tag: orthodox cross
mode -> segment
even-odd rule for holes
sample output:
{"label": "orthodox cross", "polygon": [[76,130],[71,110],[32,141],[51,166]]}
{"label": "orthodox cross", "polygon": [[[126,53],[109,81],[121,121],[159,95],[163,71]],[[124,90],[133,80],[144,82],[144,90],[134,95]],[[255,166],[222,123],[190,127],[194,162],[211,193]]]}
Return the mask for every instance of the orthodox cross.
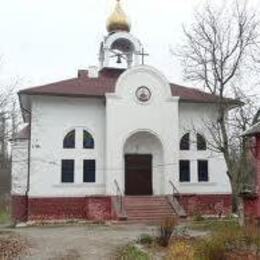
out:
{"label": "orthodox cross", "polygon": [[142,48],[142,50],[138,55],[142,56],[142,65],[144,65],[144,62],[145,56],[149,56],[149,54],[144,52],[144,48]]}

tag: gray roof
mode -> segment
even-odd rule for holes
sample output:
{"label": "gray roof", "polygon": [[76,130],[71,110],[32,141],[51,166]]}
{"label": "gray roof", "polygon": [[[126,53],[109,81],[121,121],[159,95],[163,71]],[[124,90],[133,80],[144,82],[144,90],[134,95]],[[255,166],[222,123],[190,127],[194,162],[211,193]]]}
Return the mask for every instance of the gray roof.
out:
{"label": "gray roof", "polygon": [[241,135],[245,136],[253,136],[257,134],[260,134],[260,121],[258,122],[247,130]]}

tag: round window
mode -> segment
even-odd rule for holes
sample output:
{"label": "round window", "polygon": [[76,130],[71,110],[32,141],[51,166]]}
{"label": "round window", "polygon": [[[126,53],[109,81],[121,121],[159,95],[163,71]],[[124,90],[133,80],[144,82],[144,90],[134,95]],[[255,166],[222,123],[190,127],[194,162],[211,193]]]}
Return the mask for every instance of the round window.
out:
{"label": "round window", "polygon": [[142,86],[138,88],[136,92],[136,96],[139,101],[142,102],[146,102],[150,100],[151,96],[151,91],[149,90],[150,89],[144,86]]}

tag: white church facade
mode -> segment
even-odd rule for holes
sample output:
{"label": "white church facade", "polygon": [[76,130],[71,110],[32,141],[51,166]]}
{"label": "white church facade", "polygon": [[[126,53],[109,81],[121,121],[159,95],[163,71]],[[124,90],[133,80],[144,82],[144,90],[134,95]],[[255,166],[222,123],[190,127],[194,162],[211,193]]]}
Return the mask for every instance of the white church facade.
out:
{"label": "white church facade", "polygon": [[[166,214],[193,214],[197,209],[206,214],[214,214],[221,210],[228,213],[231,203],[231,190],[223,157],[209,149],[210,136],[205,127],[205,122],[217,120],[217,105],[218,97],[198,90],[177,85],[169,82],[162,72],[153,67],[144,65],[142,61],[143,47],[140,41],[130,34],[130,25],[118,2],[115,10],[108,22],[108,35],[101,44],[99,57],[100,67],[91,67],[87,70],[79,70],[78,77],[43,86],[25,89],[19,92],[21,108],[26,127],[19,133],[13,142],[12,157],[12,182],[13,216],[17,221],[44,219],[103,219],[136,218],[130,208],[143,203],[151,208],[150,215],[156,215],[156,210]],[[111,62],[114,58],[126,64],[126,69],[112,68]],[[140,210],[139,219],[149,217]],[[157,204],[164,205],[163,210]]]}

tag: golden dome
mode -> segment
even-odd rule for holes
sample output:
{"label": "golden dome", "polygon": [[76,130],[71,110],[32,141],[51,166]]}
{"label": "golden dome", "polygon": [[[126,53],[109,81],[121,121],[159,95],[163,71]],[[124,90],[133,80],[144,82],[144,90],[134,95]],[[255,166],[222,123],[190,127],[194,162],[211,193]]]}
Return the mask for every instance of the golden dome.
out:
{"label": "golden dome", "polygon": [[111,16],[108,19],[107,24],[107,28],[108,32],[121,31],[125,31],[129,32],[131,27],[131,25],[129,20],[122,8],[120,4],[120,0],[117,0],[117,5],[116,3],[115,9]]}

